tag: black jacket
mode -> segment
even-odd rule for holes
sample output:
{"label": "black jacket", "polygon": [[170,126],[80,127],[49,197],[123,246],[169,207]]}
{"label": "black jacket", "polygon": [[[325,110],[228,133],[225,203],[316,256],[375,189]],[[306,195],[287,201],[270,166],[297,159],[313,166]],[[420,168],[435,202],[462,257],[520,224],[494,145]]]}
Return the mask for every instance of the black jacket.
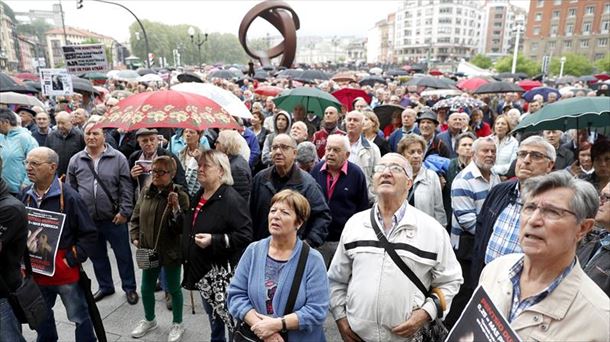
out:
{"label": "black jacket", "polygon": [[[9,194],[8,188],[4,180],[0,177],[0,276],[10,291],[13,291],[21,285],[21,260],[26,248],[27,234],[27,217],[24,205],[17,199]],[[7,298],[8,294],[0,285],[0,298]]]}
{"label": "black jacket", "polygon": [[229,156],[230,165],[231,169],[231,174],[234,182],[233,187],[246,201],[249,201],[252,183],[252,179],[251,170],[249,165],[247,161],[240,155]]}
{"label": "black jacket", "polygon": [[83,136],[80,130],[73,127],[65,138],[57,129],[49,133],[45,142],[45,146],[50,148],[56,152],[59,156],[59,163],[57,169],[57,175],[61,176],[67,173],[68,164],[72,156],[81,151],[85,148],[85,144]]}
{"label": "black jacket", "polygon": [[[188,211],[183,215],[184,228],[182,236],[183,241],[182,245],[184,262],[184,275],[182,286],[188,289],[194,289],[197,282],[215,265],[226,266],[228,261],[235,267],[245,249],[252,240],[252,223],[248,209],[247,202],[230,186],[222,185],[210,198],[201,209],[193,225],[193,215],[203,193],[203,189],[195,196]],[[196,245],[193,237],[198,233],[208,233],[213,235],[211,245],[203,249]]]}
{"label": "black jacket", "polygon": [[136,151],[140,149],[135,136],[135,131],[127,132],[122,140],[120,140],[120,134],[117,129],[110,131],[110,135],[116,143],[115,149],[119,150],[127,159]]}
{"label": "black jacket", "polygon": [[[164,148],[158,147],[157,152],[157,156],[171,156],[176,163],[177,168],[175,177],[172,180],[173,183],[179,185],[185,189],[187,188],[184,170],[180,161],[176,156]],[[128,159],[129,167],[130,171],[134,167],[135,163],[140,157],[143,153],[142,150],[137,150],[130,155]],[[135,199],[139,198],[136,192],[138,185],[137,179],[132,178]]]}
{"label": "black jacket", "polygon": [[601,246],[600,240],[609,232],[604,230],[601,234],[595,234],[598,232],[590,232],[587,236],[579,245],[577,249],[577,255],[584,272],[610,297],[610,276],[609,272],[610,268],[610,246]]}
{"label": "black jacket", "polygon": [[375,144],[379,147],[380,152],[381,156],[383,156],[388,153],[391,152],[390,145],[388,141],[378,135],[377,134],[373,142]]}

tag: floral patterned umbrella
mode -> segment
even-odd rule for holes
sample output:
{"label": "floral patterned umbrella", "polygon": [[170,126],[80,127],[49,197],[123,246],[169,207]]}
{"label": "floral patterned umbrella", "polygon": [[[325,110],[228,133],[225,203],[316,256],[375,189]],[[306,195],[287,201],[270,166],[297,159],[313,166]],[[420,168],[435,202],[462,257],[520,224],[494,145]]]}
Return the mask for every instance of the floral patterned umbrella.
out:
{"label": "floral patterned umbrella", "polygon": [[482,107],[486,104],[479,100],[473,98],[467,97],[460,96],[454,97],[448,99],[444,99],[439,101],[433,105],[432,109],[437,110],[441,108],[449,108],[454,109],[467,108],[478,108]]}
{"label": "floral patterned umbrella", "polygon": [[237,122],[217,103],[206,97],[189,93],[172,90],[161,90],[163,91],[146,92],[133,95],[123,99],[106,114],[96,127],[101,128],[119,128],[129,131],[144,128],[187,128],[197,130],[203,130],[209,128],[239,128]]}

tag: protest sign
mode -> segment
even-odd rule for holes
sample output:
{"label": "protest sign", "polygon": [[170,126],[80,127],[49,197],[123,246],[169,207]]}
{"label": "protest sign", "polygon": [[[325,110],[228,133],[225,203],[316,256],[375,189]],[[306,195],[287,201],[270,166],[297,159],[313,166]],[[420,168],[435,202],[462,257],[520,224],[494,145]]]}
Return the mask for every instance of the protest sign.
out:
{"label": "protest sign", "polygon": [[519,337],[502,314],[496,307],[481,285],[475,291],[467,306],[449,334],[446,341],[451,341],[470,342],[474,341],[479,342],[485,341],[492,342],[516,342],[520,341]]}
{"label": "protest sign", "polygon": [[73,94],[73,90],[72,79],[70,75],[66,69],[44,69],[40,68],[40,76],[41,88],[43,95],[48,96],[68,96]]}
{"label": "protest sign", "polygon": [[53,276],[55,272],[55,260],[65,220],[65,214],[37,209],[31,207],[27,207],[28,227],[28,233],[27,246],[30,253],[30,258],[33,272],[49,276]]}
{"label": "protest sign", "polygon": [[62,48],[68,72],[75,74],[80,74],[90,72],[102,72],[107,70],[108,65],[103,44],[85,44],[83,45],[74,45],[62,46]]}

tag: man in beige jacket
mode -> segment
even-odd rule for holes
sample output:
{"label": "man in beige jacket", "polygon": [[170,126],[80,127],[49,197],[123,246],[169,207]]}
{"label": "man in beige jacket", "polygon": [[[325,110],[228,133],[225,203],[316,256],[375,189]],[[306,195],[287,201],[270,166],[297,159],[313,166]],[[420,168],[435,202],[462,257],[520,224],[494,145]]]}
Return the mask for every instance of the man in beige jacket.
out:
{"label": "man in beige jacket", "polygon": [[525,183],[524,202],[520,220],[519,242],[524,253],[509,254],[498,258],[487,265],[483,271],[480,281],[497,307],[508,319],[512,327],[524,341],[610,341],[610,299],[583,271],[575,256],[576,246],[591,228],[599,205],[599,199],[593,186],[584,181],[573,178],[563,170],[546,175],[532,178]]}

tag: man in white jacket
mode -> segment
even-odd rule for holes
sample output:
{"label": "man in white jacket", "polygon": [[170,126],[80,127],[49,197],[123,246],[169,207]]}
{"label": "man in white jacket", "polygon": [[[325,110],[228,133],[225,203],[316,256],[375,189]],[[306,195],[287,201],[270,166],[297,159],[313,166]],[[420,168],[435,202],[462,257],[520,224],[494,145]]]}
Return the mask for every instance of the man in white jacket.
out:
{"label": "man in white jacket", "polygon": [[[458,291],[463,279],[460,268],[445,230],[436,220],[406,202],[408,191],[412,184],[412,170],[407,160],[397,153],[387,153],[374,168],[373,186],[378,198],[373,208],[356,214],[347,222],[328,272],[330,288],[330,309],[344,341],[406,341],[416,338],[426,324],[447,312],[452,299]],[[417,287],[399,268],[385,250],[372,228],[370,210],[374,210],[374,217],[382,232],[404,262],[417,276],[426,288],[440,289],[447,304],[442,310],[437,295],[423,294]]]}

